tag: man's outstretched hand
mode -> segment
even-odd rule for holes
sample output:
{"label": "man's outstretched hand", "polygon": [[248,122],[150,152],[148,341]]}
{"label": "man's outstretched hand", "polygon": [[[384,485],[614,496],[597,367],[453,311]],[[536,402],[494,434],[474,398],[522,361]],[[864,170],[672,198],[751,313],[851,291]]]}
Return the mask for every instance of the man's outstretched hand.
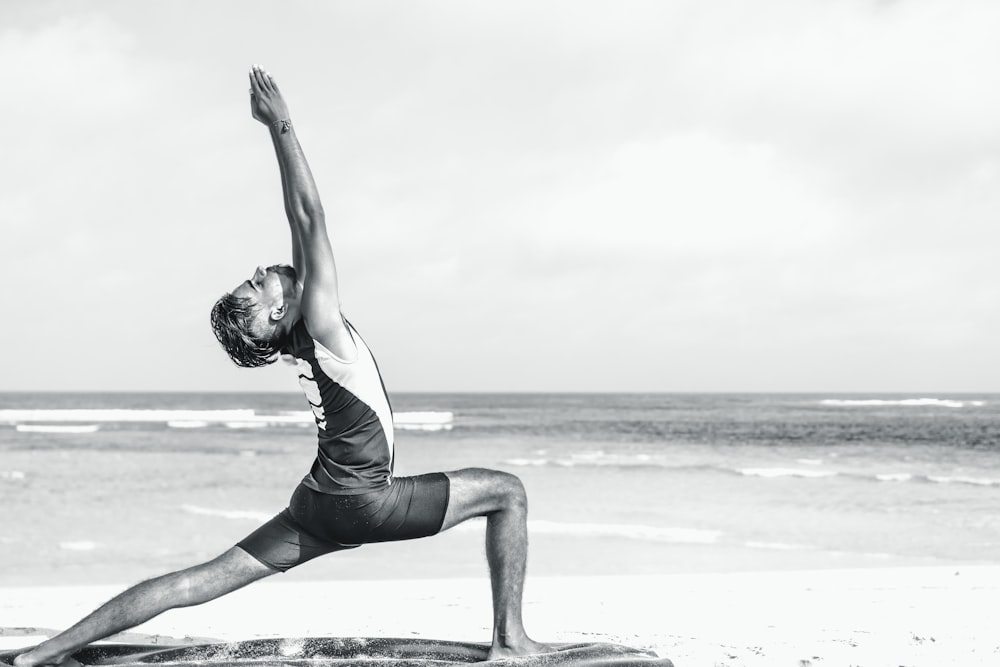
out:
{"label": "man's outstretched hand", "polygon": [[251,101],[251,111],[254,118],[260,122],[269,126],[277,121],[289,119],[288,108],[275,82],[269,74],[259,66],[254,64],[249,72]]}

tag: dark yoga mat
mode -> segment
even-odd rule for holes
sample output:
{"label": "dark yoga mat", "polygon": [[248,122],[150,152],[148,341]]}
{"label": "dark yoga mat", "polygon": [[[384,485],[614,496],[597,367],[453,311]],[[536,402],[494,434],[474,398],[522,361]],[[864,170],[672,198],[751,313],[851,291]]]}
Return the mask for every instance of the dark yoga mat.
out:
{"label": "dark yoga mat", "polygon": [[[485,661],[489,645],[422,639],[375,638],[305,638],[301,639],[262,639],[236,642],[170,646],[143,644],[108,644],[88,646],[74,654],[74,658],[86,665],[148,665],[167,662],[173,667],[222,667],[277,666],[316,667],[320,665],[357,665],[365,667],[437,667]],[[531,667],[551,666],[588,667],[672,667],[671,661],[646,651],[609,643],[579,643],[575,644],[554,644],[559,649],[553,653],[499,660],[491,664]],[[11,664],[17,651],[0,652],[0,662]]]}

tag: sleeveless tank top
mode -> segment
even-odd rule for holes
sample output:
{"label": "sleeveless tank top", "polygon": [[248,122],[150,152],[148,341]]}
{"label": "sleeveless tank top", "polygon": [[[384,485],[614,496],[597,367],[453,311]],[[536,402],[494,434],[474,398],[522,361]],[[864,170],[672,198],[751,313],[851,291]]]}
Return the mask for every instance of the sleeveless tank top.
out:
{"label": "sleeveless tank top", "polygon": [[300,384],[311,407],[318,429],[318,453],[310,471],[302,480],[303,485],[322,493],[352,495],[386,487],[392,481],[394,446],[392,411],[375,359],[361,337],[349,322],[345,322],[357,348],[356,360],[348,362],[340,358],[311,337],[301,318],[295,325],[282,352],[293,356]]}

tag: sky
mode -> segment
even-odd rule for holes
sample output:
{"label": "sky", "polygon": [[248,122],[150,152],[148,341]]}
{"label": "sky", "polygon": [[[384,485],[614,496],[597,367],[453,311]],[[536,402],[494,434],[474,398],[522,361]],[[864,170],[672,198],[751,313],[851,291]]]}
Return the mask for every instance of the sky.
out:
{"label": "sky", "polygon": [[343,311],[373,348],[389,391],[528,391],[999,392],[1000,212],[1000,4],[987,2],[817,0],[622,2],[565,1],[337,2],[67,2],[0,0],[0,283],[6,311],[0,391],[298,391],[294,375],[286,366],[242,370],[232,365],[211,334],[208,313],[215,300],[264,265],[291,260],[278,171],[267,130],[249,116],[247,69],[260,62],[278,81],[320,190],[337,259]]}

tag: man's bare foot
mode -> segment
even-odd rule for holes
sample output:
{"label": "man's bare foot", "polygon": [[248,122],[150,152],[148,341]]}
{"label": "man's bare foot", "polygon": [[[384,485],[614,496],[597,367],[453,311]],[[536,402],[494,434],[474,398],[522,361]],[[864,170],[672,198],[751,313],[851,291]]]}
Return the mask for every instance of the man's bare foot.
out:
{"label": "man's bare foot", "polygon": [[82,664],[70,656],[54,656],[47,658],[43,656],[37,657],[33,655],[36,649],[33,649],[17,656],[14,660],[14,667],[83,667]]}
{"label": "man's bare foot", "polygon": [[494,642],[489,651],[487,660],[493,660],[511,657],[549,653],[556,651],[555,647],[542,643],[536,642],[526,637],[521,640],[516,642],[508,641],[501,644]]}

